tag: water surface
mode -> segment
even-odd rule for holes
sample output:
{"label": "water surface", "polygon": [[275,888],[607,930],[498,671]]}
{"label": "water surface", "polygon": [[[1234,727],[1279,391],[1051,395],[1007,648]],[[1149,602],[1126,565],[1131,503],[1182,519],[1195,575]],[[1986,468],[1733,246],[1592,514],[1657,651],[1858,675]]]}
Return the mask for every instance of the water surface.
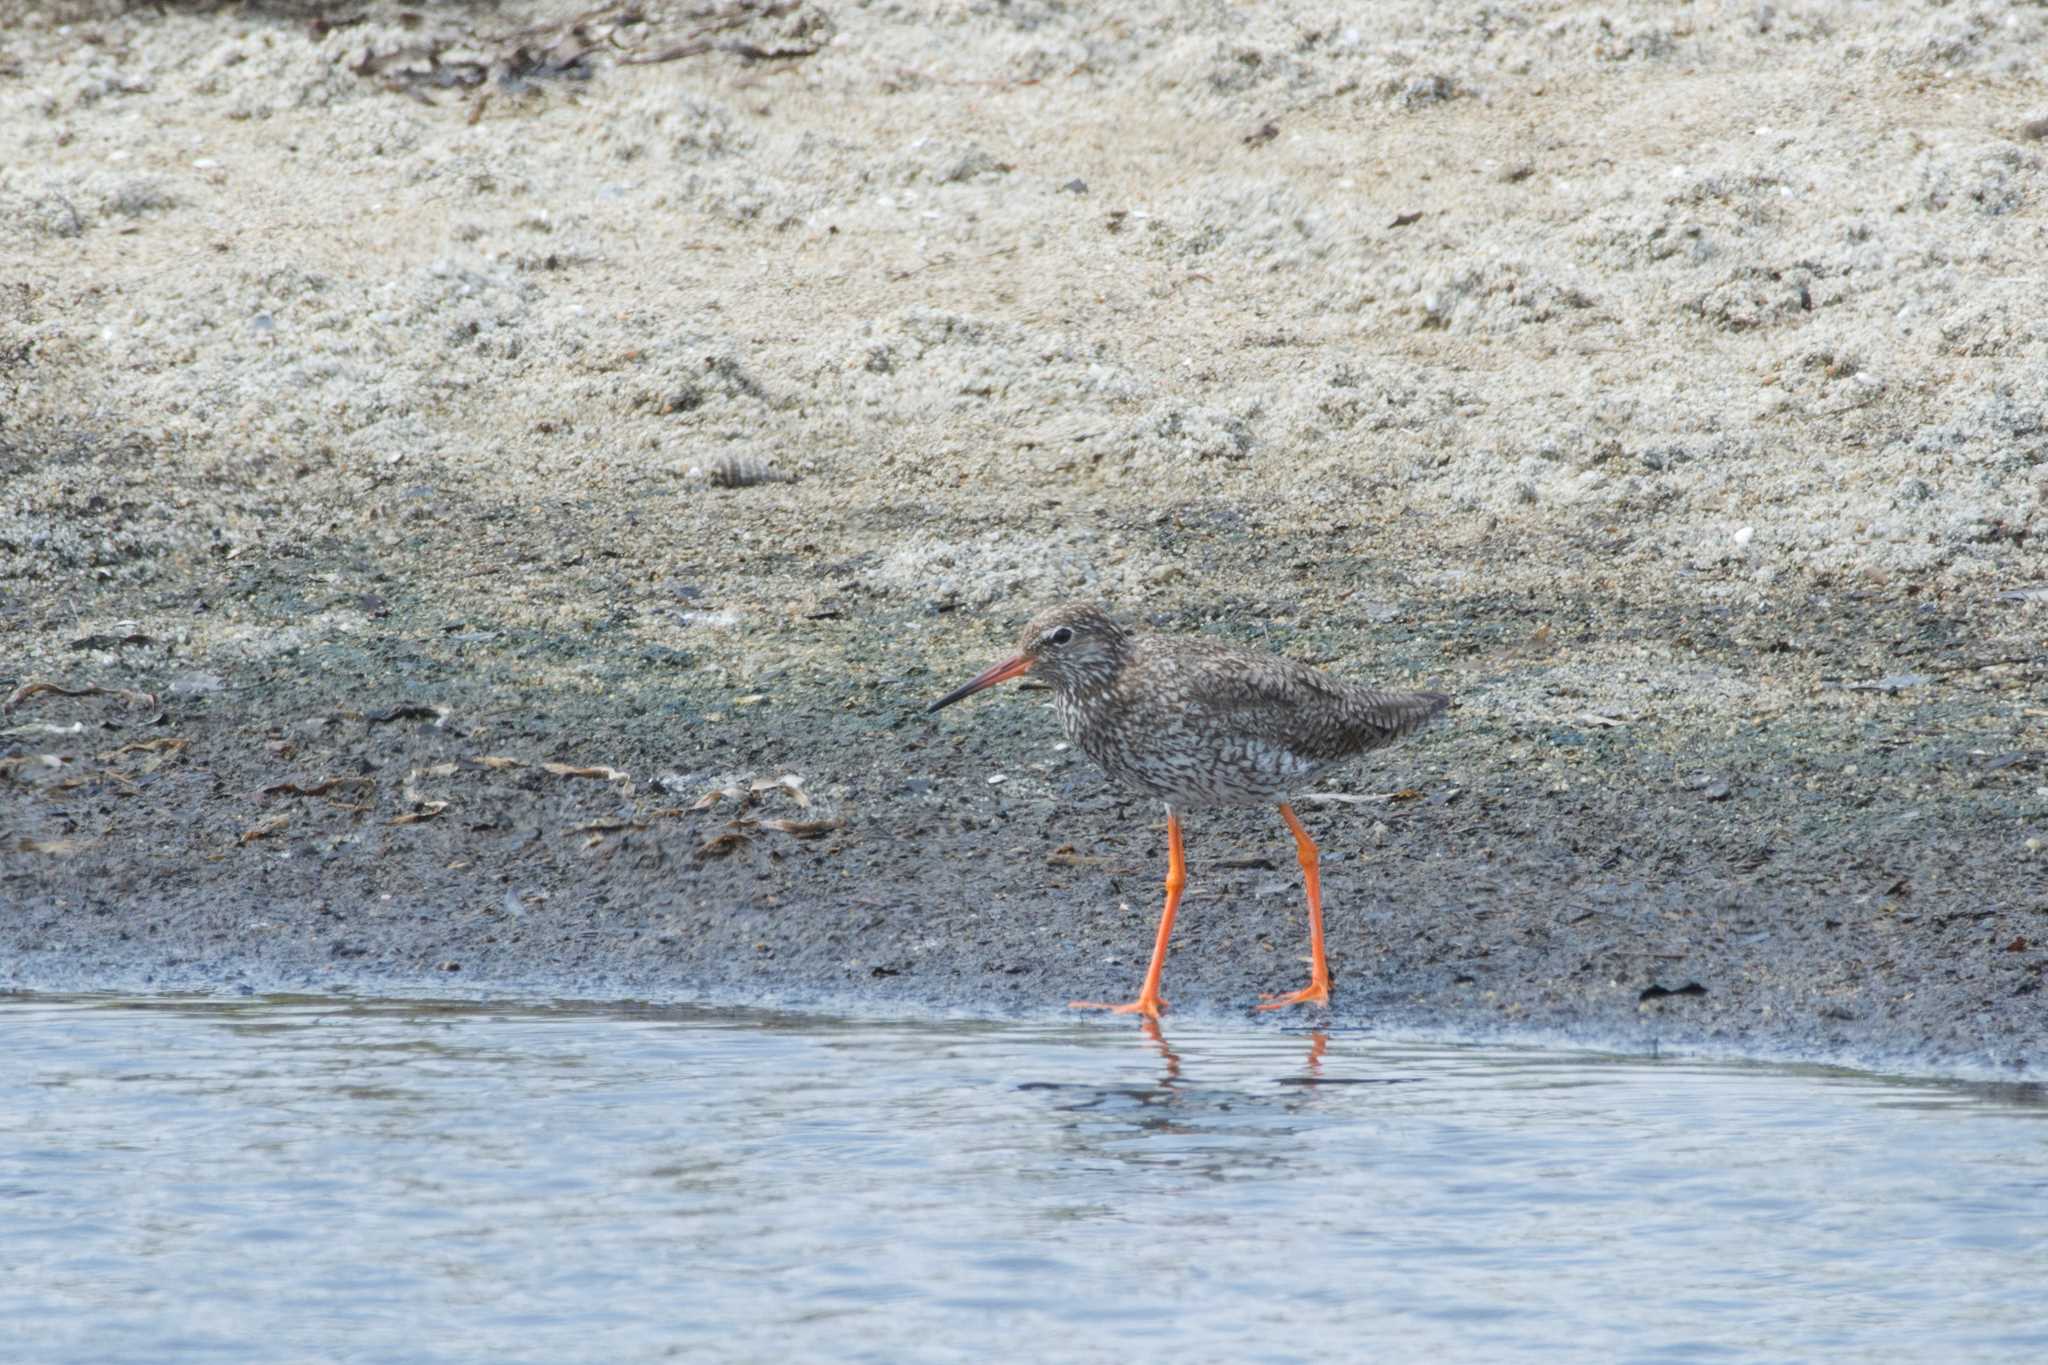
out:
{"label": "water surface", "polygon": [[42,1361],[1099,1360],[1525,1359],[2048,1359],[2048,1112],[2037,1091],[1791,1069],[1191,1027],[1151,1040],[1134,1026],[887,1023],[683,1010],[447,1006],[341,1000],[169,1001],[0,997],[0,1358]]}

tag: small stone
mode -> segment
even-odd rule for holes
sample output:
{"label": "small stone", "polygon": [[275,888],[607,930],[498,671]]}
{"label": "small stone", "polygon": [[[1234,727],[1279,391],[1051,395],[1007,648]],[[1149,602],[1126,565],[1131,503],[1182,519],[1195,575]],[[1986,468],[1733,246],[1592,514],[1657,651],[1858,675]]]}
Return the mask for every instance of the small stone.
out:
{"label": "small stone", "polygon": [[223,691],[226,683],[219,675],[208,672],[192,672],[180,675],[171,681],[167,690],[172,697],[189,698]]}

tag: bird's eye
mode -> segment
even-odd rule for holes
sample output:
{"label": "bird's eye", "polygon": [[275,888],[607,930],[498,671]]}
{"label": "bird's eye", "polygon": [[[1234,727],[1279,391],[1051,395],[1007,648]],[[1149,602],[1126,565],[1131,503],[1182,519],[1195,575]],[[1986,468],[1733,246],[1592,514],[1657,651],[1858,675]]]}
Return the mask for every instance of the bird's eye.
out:
{"label": "bird's eye", "polygon": [[1057,646],[1062,646],[1070,643],[1073,638],[1074,633],[1072,629],[1062,625],[1049,633],[1047,637],[1048,642]]}

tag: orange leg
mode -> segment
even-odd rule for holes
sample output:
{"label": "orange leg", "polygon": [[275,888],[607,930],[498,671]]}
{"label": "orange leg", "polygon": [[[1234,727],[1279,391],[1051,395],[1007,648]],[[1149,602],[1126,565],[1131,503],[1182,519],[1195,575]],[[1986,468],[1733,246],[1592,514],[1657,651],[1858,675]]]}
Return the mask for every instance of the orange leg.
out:
{"label": "orange leg", "polygon": [[1280,997],[1266,996],[1268,1003],[1256,1007],[1264,1011],[1305,1003],[1328,1005],[1330,998],[1330,979],[1326,960],[1319,878],[1319,855],[1316,845],[1289,805],[1283,802],[1278,809],[1293,832],[1304,877],[1309,915],[1311,958],[1311,977],[1308,985],[1299,991]]}
{"label": "orange leg", "polygon": [[1119,1005],[1081,1001],[1070,1002],[1070,1007],[1080,1009],[1104,1009],[1116,1013],[1135,1013],[1156,1020],[1168,1005],[1159,994],[1164,963],[1178,906],[1186,880],[1182,833],[1176,813],[1168,806],[1169,867],[1166,880],[1166,901],[1159,924],[1151,962],[1138,998],[1130,1003]]}

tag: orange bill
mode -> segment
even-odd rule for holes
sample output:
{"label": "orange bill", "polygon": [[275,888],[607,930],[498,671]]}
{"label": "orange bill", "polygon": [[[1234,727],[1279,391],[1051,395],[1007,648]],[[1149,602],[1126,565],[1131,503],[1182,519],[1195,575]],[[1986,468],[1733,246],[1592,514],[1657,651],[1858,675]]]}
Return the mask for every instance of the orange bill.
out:
{"label": "orange bill", "polygon": [[934,712],[979,691],[1022,675],[1029,670],[1033,660],[1027,655],[1019,655],[985,671],[962,686],[928,706],[928,712]]}

